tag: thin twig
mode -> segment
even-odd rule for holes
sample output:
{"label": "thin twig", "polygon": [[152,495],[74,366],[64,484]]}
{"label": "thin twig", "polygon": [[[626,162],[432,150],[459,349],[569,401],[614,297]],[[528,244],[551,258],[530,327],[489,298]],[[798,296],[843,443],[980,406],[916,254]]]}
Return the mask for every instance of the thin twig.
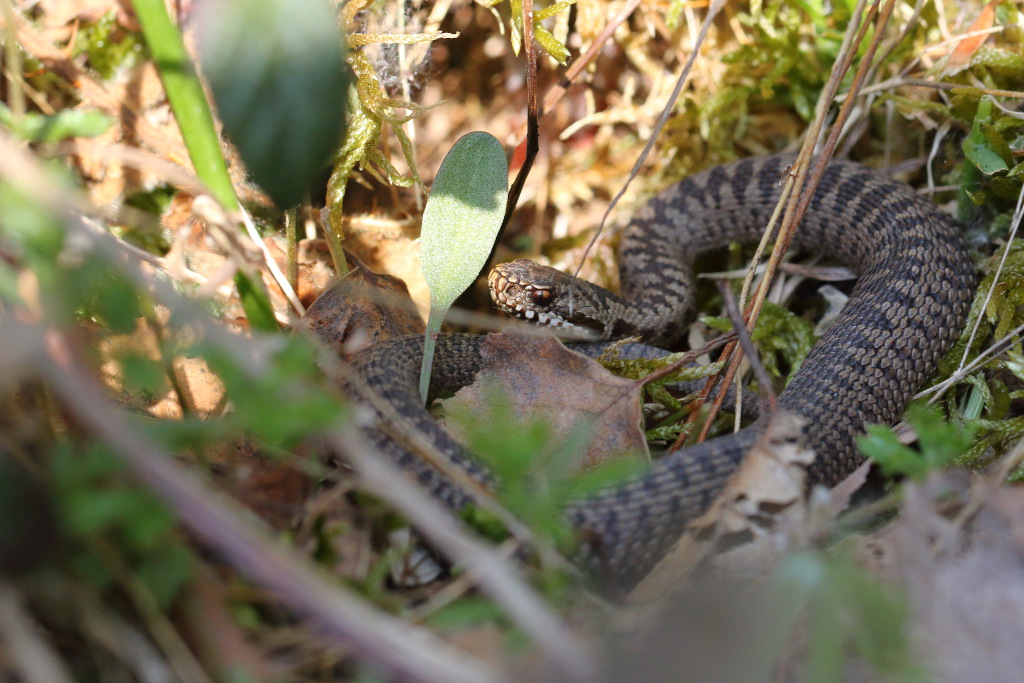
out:
{"label": "thin twig", "polygon": [[16,670],[19,678],[29,683],[69,683],[73,680],[60,655],[44,635],[44,631],[32,618],[22,604],[21,597],[14,586],[5,580],[0,580],[0,634],[5,646],[5,657],[10,667]]}
{"label": "thin twig", "polygon": [[950,129],[951,125],[950,121],[945,121],[936,132],[929,153],[926,163],[927,187],[928,193],[932,194],[937,191],[934,181],[933,168],[934,161],[938,154],[941,143]]}
{"label": "thin twig", "polygon": [[746,326],[732,291],[727,281],[718,281],[718,288],[723,298],[726,313],[733,325],[740,345],[750,363],[759,385],[768,399],[770,413],[774,414],[777,409],[777,398],[770,378],[760,359]]}
{"label": "thin twig", "polygon": [[3,17],[5,25],[4,56],[4,73],[7,83],[7,95],[10,113],[15,122],[25,116],[26,104],[23,72],[24,72],[22,55],[19,47],[15,22],[15,11],[10,0],[0,0],[0,13]]}
{"label": "thin twig", "polygon": [[945,393],[954,384],[975,370],[991,356],[995,356],[1005,350],[1005,345],[1009,345],[1014,339],[1024,331],[1024,324],[1021,324],[995,342],[968,364],[954,372],[951,376],[939,383],[919,392],[913,399],[917,399],[935,393],[929,404],[933,403]]}
{"label": "thin twig", "polygon": [[526,83],[528,100],[527,107],[527,132],[525,156],[523,164],[509,192],[505,215],[502,223],[501,232],[508,225],[535,159],[539,151],[539,115],[537,101],[537,60],[533,21],[533,0],[522,0],[523,24],[523,44],[527,61]]}
{"label": "thin twig", "polygon": [[683,354],[670,364],[645,376],[637,381],[641,385],[646,385],[660,380],[671,375],[692,363],[705,354],[718,349],[727,344],[735,342],[738,338],[735,332],[726,332],[710,340],[700,347],[691,350]]}
{"label": "thin twig", "polygon": [[298,207],[293,207],[284,212],[286,251],[286,271],[288,284],[294,292],[298,292],[298,242],[297,231],[298,211]]}
{"label": "thin twig", "polygon": [[267,269],[283,294],[291,305],[295,313],[300,317],[304,314],[305,309],[285,275],[281,270],[266,244],[260,236],[248,211],[243,208],[241,212],[241,221],[246,233],[263,257],[263,264]]}
{"label": "thin twig", "polygon": [[[605,26],[595,38],[585,53],[571,63],[557,83],[551,87],[544,99],[543,106],[540,112],[541,117],[551,111],[555,104],[564,96],[568,89],[589,64],[597,58],[603,49],[606,42],[611,38],[618,26],[628,19],[639,5],[641,0],[628,0],[622,8]],[[528,119],[527,123],[520,126],[515,135],[513,146],[518,147],[522,142],[527,133]]]}
{"label": "thin twig", "polygon": [[[857,95],[861,96],[905,86],[923,87],[942,90],[968,89],[977,91],[988,95],[1020,99],[1024,99],[1024,91],[995,89],[938,81],[929,81],[924,79],[896,77],[864,88]],[[841,96],[842,101],[851,96],[852,91]]]}
{"label": "thin twig", "polygon": [[[594,245],[601,234],[608,218],[642,167],[673,110],[695,62],[700,53],[700,48],[715,17],[726,0],[711,0],[696,41],[671,93],[641,153],[634,164],[628,177],[609,204],[593,236],[582,254],[578,265],[573,274],[573,279],[577,277]],[[571,316],[573,307],[573,288],[570,284],[569,309]]]}
{"label": "thin twig", "polygon": [[[777,271],[797,276],[826,282],[845,281],[857,278],[857,274],[848,268],[840,266],[821,266],[790,262],[781,262]],[[698,274],[698,279],[708,279],[713,280],[746,277],[750,270],[749,268],[726,271],[711,271]],[[762,263],[755,268],[755,274],[763,274],[768,266]]]}

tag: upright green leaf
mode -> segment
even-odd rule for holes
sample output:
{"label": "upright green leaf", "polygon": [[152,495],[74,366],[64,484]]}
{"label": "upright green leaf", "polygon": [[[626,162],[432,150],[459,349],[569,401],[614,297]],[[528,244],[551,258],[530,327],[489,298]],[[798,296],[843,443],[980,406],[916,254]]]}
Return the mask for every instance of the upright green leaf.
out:
{"label": "upright green leaf", "polygon": [[472,132],[461,137],[447,154],[436,176],[423,216],[421,235],[421,267],[431,293],[430,309],[420,381],[420,394],[426,402],[435,341],[444,317],[454,302],[472,283],[485,264],[503,219],[507,200],[507,162],[503,148],[497,139],[488,133]]}

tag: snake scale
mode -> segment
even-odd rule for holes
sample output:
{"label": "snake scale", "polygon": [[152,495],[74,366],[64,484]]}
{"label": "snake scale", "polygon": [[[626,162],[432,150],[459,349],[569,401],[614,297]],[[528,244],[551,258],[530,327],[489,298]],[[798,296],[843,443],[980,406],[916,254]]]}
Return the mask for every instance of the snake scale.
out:
{"label": "snake scale", "polygon": [[[805,417],[804,438],[818,456],[810,471],[812,481],[833,486],[862,462],[853,440],[869,424],[892,424],[959,334],[975,287],[974,268],[955,221],[907,186],[854,162],[834,161],[828,165],[792,246],[824,255],[852,268],[859,276],[848,302],[779,397],[779,406]],[[572,315],[565,306],[568,275],[519,260],[491,273],[492,292],[500,306],[518,316],[559,326],[594,330],[592,336],[602,338],[638,333],[651,343],[671,346],[686,332],[684,322],[693,302],[692,263],[699,253],[731,243],[757,241],[774,208],[790,158],[766,155],[712,168],[677,183],[646,204],[623,232],[620,247],[621,293],[618,297],[590,283],[576,282]],[[566,515],[579,532],[581,560],[598,573],[627,586],[641,578],[708,506],[757,438],[759,423],[738,432],[667,454],[644,473],[567,507]],[[370,389],[391,406],[367,432],[377,446],[415,474],[430,492],[454,509],[471,501],[467,491],[409,453],[403,435],[423,434],[452,465],[486,487],[493,483],[484,466],[435,424],[418,399],[417,383],[422,351],[421,336],[384,341],[360,353],[353,362]],[[480,367],[480,335],[441,335],[434,364],[432,390],[452,390],[471,382]]]}

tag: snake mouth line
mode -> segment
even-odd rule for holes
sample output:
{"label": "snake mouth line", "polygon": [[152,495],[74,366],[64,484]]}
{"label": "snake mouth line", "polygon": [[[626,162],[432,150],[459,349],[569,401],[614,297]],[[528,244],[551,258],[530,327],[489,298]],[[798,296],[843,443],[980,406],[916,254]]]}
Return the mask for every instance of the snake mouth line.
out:
{"label": "snake mouth line", "polygon": [[499,300],[495,302],[498,309],[513,316],[518,319],[534,323],[539,325],[567,329],[577,329],[577,326],[559,317],[536,311],[537,310],[527,308],[521,303],[516,304],[505,300]]}

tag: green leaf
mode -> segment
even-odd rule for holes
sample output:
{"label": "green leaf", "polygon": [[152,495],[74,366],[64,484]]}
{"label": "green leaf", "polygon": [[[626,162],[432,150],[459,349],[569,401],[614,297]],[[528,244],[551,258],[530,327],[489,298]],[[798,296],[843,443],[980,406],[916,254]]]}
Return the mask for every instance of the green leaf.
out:
{"label": "green leaf", "polygon": [[857,438],[857,444],[864,453],[880,464],[886,475],[903,475],[919,479],[930,471],[944,466],[967,449],[972,439],[974,430],[946,422],[939,411],[934,408],[911,406],[906,419],[918,435],[920,452],[902,444],[891,430],[883,426],[867,425],[867,436]]}
{"label": "green leaf", "polygon": [[505,613],[494,603],[476,596],[468,596],[444,607],[430,616],[428,621],[434,628],[453,631],[462,630],[490,622],[503,622]]}
{"label": "green leaf", "polygon": [[343,131],[350,73],[345,61],[342,36],[332,4],[324,0],[219,0],[202,4],[197,19],[199,56],[226,134],[236,146],[252,178],[282,209],[298,204],[339,143]]}
{"label": "green leaf", "polygon": [[0,124],[8,128],[17,136],[32,143],[55,143],[70,138],[82,137],[86,138],[97,137],[106,131],[112,123],[111,118],[97,110],[64,109],[51,116],[30,112],[17,119],[13,117],[10,111],[4,104],[0,103]]}
{"label": "green leaf", "polygon": [[240,270],[235,273],[234,280],[247,319],[252,328],[272,332],[279,332],[280,328],[274,315],[269,295],[261,282],[254,280]]}
{"label": "green leaf", "polygon": [[1010,168],[1003,155],[1007,150],[1004,142],[996,148],[992,144],[994,131],[990,130],[990,122],[992,106],[992,98],[986,95],[979,102],[977,112],[974,118],[970,135],[964,139],[962,146],[965,156],[985,174],[990,175]]}
{"label": "green leaf", "polygon": [[542,48],[546,52],[557,61],[561,64],[565,65],[570,55],[569,50],[548,31],[542,26],[538,24],[534,26],[534,35],[537,42]]}
{"label": "green leaf", "polygon": [[481,132],[471,132],[461,137],[447,154],[438,171],[423,216],[420,245],[421,267],[430,291],[430,309],[420,381],[420,392],[425,403],[428,389],[434,346],[443,318],[454,302],[472,283],[486,263],[503,220],[507,199],[507,163],[503,147],[493,135]]}

